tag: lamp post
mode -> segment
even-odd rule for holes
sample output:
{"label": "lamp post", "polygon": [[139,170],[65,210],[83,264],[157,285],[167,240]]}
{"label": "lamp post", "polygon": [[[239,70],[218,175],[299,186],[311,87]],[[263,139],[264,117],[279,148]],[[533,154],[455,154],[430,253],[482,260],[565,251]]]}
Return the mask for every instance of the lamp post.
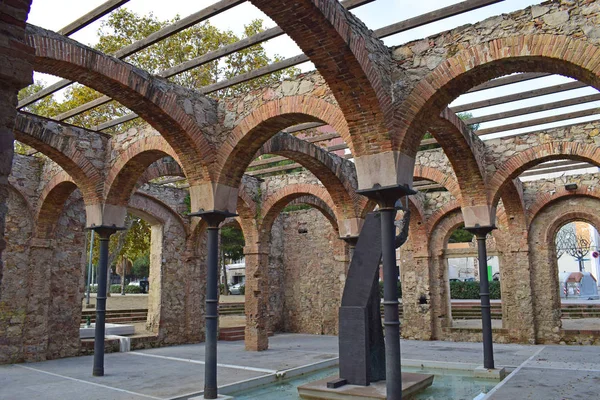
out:
{"label": "lamp post", "polygon": [[107,280],[108,262],[109,244],[110,236],[119,230],[124,230],[124,228],[111,227],[107,226],[92,226],[91,230],[98,233],[100,241],[99,252],[99,259],[97,271],[97,297],[96,312],[93,373],[94,376],[104,376],[104,354],[105,322],[107,291]]}
{"label": "lamp post", "polygon": [[204,399],[217,399],[217,340],[218,318],[218,265],[219,245],[218,247],[219,224],[227,218],[236,216],[236,214],[225,211],[214,210],[212,211],[203,211],[191,214],[191,216],[199,216],[208,223],[208,238],[207,242],[208,252],[206,295],[206,323],[205,330],[206,334],[205,351],[205,374]]}
{"label": "lamp post", "polygon": [[381,186],[356,192],[378,202],[381,221],[381,242],[384,288],[384,318],[385,340],[386,374],[386,394],[388,400],[402,400],[402,387],[401,364],[399,306],[397,284],[399,277],[399,269],[396,263],[396,250],[395,243],[396,235],[394,221],[396,213],[395,204],[398,199],[417,193],[405,185]]}
{"label": "lamp post", "polygon": [[492,226],[484,226],[482,227],[476,227],[464,228],[468,231],[476,235],[478,250],[479,276],[480,280],[480,295],[482,322],[482,329],[484,353],[484,368],[489,369],[494,369],[493,344],[491,318],[491,312],[489,286],[489,281],[487,267],[487,255],[486,240],[487,234],[491,232],[496,227]]}

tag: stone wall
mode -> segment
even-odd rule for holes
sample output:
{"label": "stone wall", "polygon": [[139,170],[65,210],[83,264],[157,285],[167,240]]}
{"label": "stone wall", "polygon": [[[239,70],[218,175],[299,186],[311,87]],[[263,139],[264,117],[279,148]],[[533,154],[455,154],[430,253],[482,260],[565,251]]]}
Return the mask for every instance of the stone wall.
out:
{"label": "stone wall", "polygon": [[81,304],[83,292],[83,280],[85,235],[83,231],[85,220],[85,213],[80,193],[76,192],[68,199],[58,221],[54,240],[43,240],[34,238],[34,218],[24,198],[18,191],[11,191],[11,196],[8,203],[7,234],[9,245],[3,256],[6,263],[6,278],[3,285],[0,317],[3,321],[0,336],[3,340],[0,363],[23,361],[30,361],[73,356],[79,354],[79,325],[81,317]]}
{"label": "stone wall", "polygon": [[[317,210],[311,209],[282,214],[277,219],[272,230],[269,270],[270,274],[269,286],[272,329],[288,332],[319,334],[337,334],[338,309],[341,301],[341,295],[345,281],[344,242],[340,240],[328,220]],[[308,233],[299,233],[299,229],[306,230]],[[274,316],[278,314],[282,315],[281,319]]]}
{"label": "stone wall", "polygon": [[[32,73],[33,49],[25,44],[24,36],[25,32],[25,23],[31,4],[31,0],[17,0],[8,2],[3,1],[0,10],[0,56],[0,191],[0,289],[2,285],[4,266],[2,254],[7,245],[4,237],[9,193],[8,180],[11,170],[14,147],[14,134],[13,130],[16,112],[17,94],[20,89],[32,83],[33,79]],[[0,301],[2,301],[2,294],[0,290]]]}
{"label": "stone wall", "polygon": [[[424,39],[414,41],[392,48],[393,57],[397,64],[396,80],[403,80],[405,85],[412,88],[444,61],[461,51],[494,39],[521,35],[542,34],[564,35],[588,39],[589,43],[600,43],[600,31],[598,27],[600,20],[600,5],[593,1],[576,2],[567,0],[553,0],[510,13],[491,17],[474,24],[466,24],[451,30],[434,35]],[[405,86],[397,95],[401,98],[406,97],[408,91]],[[463,92],[471,88],[465,87]]]}

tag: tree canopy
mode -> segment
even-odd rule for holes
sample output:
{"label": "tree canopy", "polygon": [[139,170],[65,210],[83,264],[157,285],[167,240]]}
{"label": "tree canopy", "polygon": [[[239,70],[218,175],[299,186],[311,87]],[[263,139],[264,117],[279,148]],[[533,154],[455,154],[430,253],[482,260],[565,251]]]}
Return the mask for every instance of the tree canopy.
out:
{"label": "tree canopy", "polygon": [[245,244],[244,236],[242,232],[238,227],[226,225],[221,228],[221,249],[224,260],[228,260],[232,262],[242,259],[244,256],[243,248]]}

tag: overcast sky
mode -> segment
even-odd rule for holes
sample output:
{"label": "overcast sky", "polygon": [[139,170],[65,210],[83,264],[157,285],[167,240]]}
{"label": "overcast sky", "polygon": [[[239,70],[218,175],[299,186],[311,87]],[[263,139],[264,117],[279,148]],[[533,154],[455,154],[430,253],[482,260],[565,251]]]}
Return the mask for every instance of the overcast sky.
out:
{"label": "overcast sky", "polygon": [[[411,0],[379,0],[352,10],[372,30],[440,8],[460,2],[456,0],[415,1]],[[465,24],[480,21],[488,17],[524,8],[532,4],[539,4],[539,0],[506,0],[500,3],[466,13],[383,39],[386,45],[391,46],[426,37]],[[106,0],[33,0],[28,22],[53,30],[58,30],[104,2]],[[145,14],[152,12],[160,19],[170,19],[178,15],[184,17],[217,2],[212,0],[193,1],[189,0],[131,0],[123,6],[139,14]],[[256,18],[262,18],[268,28],[276,25],[248,1],[210,19],[210,23],[221,29],[229,29],[240,35],[244,25]],[[452,105],[456,105],[572,81],[565,77],[554,76],[460,96]],[[498,106],[474,110],[472,115],[479,116],[543,103],[597,92],[592,88],[584,88],[557,94],[535,98]],[[287,58],[302,52],[290,38],[283,36],[263,43],[269,55],[278,54]],[[70,36],[81,43],[92,45],[98,40],[96,34],[102,19]],[[525,118],[532,119],[590,108],[600,107],[600,101],[551,111],[533,114]],[[598,119],[597,115],[568,121],[510,131],[501,135],[514,134],[555,126]],[[481,129],[521,121],[524,117],[515,118],[481,124]],[[310,62],[299,66],[304,71],[315,69]],[[49,83],[53,81],[52,77],[44,76],[44,80]],[[488,135],[486,140],[500,135]]]}

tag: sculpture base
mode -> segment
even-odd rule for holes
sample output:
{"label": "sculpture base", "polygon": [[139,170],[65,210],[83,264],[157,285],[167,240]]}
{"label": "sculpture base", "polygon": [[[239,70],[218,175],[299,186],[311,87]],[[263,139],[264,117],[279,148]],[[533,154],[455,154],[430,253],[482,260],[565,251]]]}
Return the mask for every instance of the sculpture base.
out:
{"label": "sculpture base", "polygon": [[[326,384],[338,378],[334,376],[300,386],[298,388],[299,396],[304,399],[322,400],[328,400],[349,399],[356,400],[379,399],[386,399],[386,381],[381,381],[372,383],[368,386],[346,385],[336,388],[328,388]],[[402,394],[403,398],[414,394],[432,385],[434,376],[429,374],[412,373],[402,372]]]}

